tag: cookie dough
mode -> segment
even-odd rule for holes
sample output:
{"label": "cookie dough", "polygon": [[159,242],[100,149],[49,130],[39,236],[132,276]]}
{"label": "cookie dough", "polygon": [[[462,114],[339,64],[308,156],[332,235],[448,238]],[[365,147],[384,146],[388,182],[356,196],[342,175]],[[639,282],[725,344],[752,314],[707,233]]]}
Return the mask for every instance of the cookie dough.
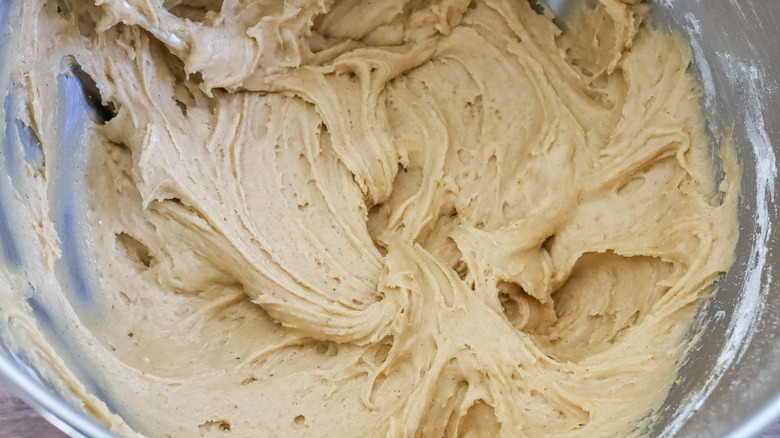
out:
{"label": "cookie dough", "polygon": [[680,362],[693,342],[686,335],[696,310],[718,276],[730,267],[737,234],[736,207],[739,173],[727,140],[717,159],[708,143],[688,46],[680,37],[647,24],[648,5],[635,0],[601,0],[595,8],[576,7],[564,18],[554,18],[542,2],[519,0],[95,0],[14,0],[9,25],[10,63],[2,67],[4,145],[0,194],[2,262],[0,280],[3,333],[48,382],[120,435],[185,436],[631,436],[647,432],[676,377]]}

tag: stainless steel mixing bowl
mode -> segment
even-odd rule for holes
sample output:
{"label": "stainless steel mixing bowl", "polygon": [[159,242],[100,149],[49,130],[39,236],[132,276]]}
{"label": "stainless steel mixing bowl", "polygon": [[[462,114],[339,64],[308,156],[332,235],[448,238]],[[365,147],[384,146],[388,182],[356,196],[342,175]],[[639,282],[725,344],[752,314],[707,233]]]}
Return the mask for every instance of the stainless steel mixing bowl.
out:
{"label": "stainless steel mixing bowl", "polygon": [[[717,284],[716,291],[702,306],[691,334],[701,333],[701,340],[682,365],[680,375],[661,410],[660,419],[647,433],[653,436],[754,436],[780,415],[780,289],[772,284],[773,272],[780,267],[780,257],[776,253],[780,223],[775,197],[777,182],[776,152],[780,147],[780,0],[656,0],[652,14],[652,24],[674,29],[689,37],[696,62],[695,72],[700,75],[706,92],[706,110],[710,120],[708,128],[714,152],[721,135],[731,129],[739,160],[743,168],[739,214],[740,234],[734,267]],[[68,404],[31,370],[19,356],[5,345],[0,345],[0,373],[16,386],[20,394],[54,424],[73,436],[107,437],[112,435],[84,412]],[[0,53],[8,53],[6,34],[14,29],[12,17],[19,1],[0,0]],[[550,8],[563,15],[569,0],[549,0]],[[5,132],[5,123],[0,119],[0,132]]]}

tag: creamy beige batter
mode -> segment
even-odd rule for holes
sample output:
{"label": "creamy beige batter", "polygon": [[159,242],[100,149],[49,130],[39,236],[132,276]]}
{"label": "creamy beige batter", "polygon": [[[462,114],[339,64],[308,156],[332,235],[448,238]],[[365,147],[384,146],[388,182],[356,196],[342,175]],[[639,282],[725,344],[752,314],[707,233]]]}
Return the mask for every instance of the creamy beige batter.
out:
{"label": "creamy beige batter", "polygon": [[[542,6],[522,0],[287,0],[96,0],[25,0],[21,7],[12,83],[24,103],[16,116],[39,140],[44,161],[39,170],[29,165],[23,178],[30,196],[17,195],[21,246],[38,261],[20,271],[0,269],[0,286],[15,293],[1,298],[5,328],[41,371],[75,401],[119,433],[158,436],[579,436],[637,435],[645,431],[666,396],[689,343],[682,341],[697,306],[718,275],[730,268],[736,237],[737,168],[727,147],[723,152],[724,182],[716,185],[688,48],[679,38],[643,23],[649,6],[634,0],[601,0],[597,8],[577,10],[556,25]],[[72,126],[58,120],[55,105],[73,76],[93,78],[102,96],[102,116],[90,116],[79,138],[88,145],[71,174],[63,170],[69,153],[60,149]],[[73,220],[85,266],[78,279],[95,291],[91,300],[80,296],[61,250],[62,204],[52,201],[59,180],[84,175],[74,202],[84,214]],[[44,313],[63,336],[57,342],[42,322]]]}

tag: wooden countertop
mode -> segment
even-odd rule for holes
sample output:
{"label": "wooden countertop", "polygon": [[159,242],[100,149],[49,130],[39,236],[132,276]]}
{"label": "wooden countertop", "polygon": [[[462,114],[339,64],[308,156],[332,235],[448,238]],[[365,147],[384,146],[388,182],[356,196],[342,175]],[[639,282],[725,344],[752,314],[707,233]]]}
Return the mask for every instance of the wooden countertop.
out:
{"label": "wooden countertop", "polygon": [[[0,435],[4,438],[68,438],[65,434],[46,421],[23,401],[16,397],[2,380],[0,380]],[[780,420],[767,431],[760,438],[780,438]]]}

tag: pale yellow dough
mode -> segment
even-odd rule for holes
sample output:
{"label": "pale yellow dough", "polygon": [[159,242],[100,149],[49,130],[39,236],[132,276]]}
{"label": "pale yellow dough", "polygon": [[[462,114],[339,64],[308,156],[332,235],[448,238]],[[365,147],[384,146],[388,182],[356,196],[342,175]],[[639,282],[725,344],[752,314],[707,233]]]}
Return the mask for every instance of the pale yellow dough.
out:
{"label": "pale yellow dough", "polygon": [[[5,322],[41,368],[75,400],[120,434],[156,436],[464,436],[624,436],[645,433],[676,377],[692,315],[719,274],[730,268],[736,237],[737,168],[724,148],[725,180],[715,184],[715,165],[704,134],[699,87],[689,72],[690,52],[682,39],[644,23],[649,5],[631,0],[601,0],[596,9],[577,9],[560,22],[524,0],[288,0],[138,0],[24,0],[14,81],[30,98],[26,122],[37,131],[47,163],[41,174],[30,174],[40,195],[25,213],[42,249],[35,277],[48,285],[42,299],[67,329],[68,355],[38,326],[26,301],[3,297]],[[58,275],[59,239],[47,211],[57,145],[51,103],[57,99],[57,74],[71,75],[74,63],[95,80],[105,105],[113,104],[117,117],[89,123],[82,237],[97,298],[89,309],[79,304]],[[13,290],[19,279],[0,269],[0,279]]]}

